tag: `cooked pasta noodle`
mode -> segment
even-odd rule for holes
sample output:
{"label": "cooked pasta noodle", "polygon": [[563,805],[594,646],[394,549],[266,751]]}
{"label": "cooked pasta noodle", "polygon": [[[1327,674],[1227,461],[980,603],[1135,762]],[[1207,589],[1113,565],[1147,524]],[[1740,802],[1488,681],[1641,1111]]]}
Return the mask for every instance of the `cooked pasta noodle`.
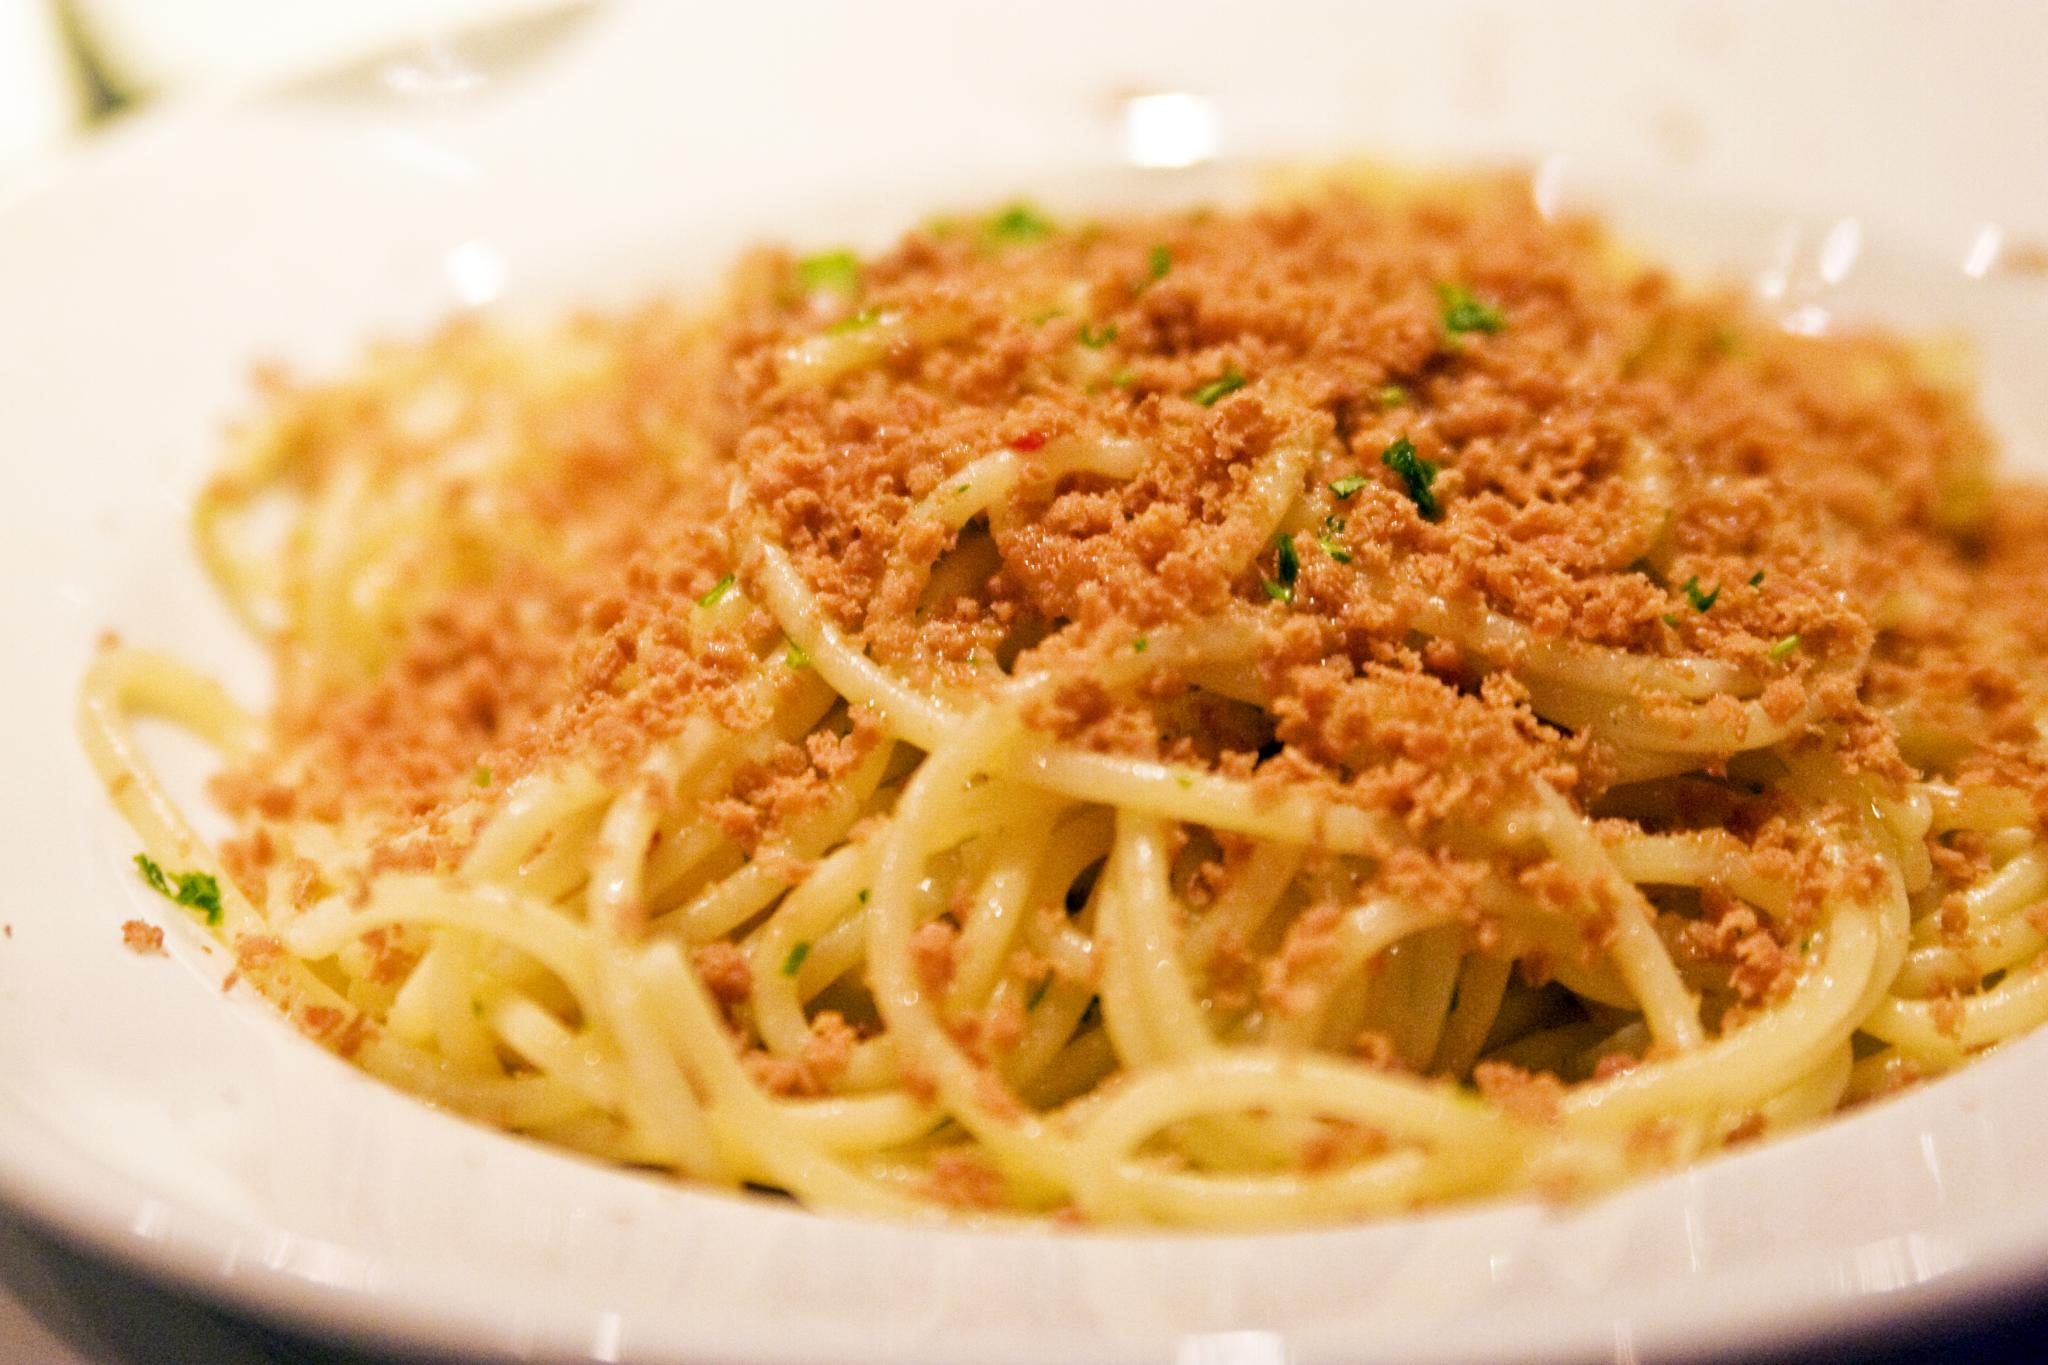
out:
{"label": "cooked pasta noodle", "polygon": [[[521,329],[472,319],[322,385],[265,376],[266,407],[197,504],[198,547],[228,603],[275,650],[279,696],[266,720],[165,655],[110,645],[83,684],[82,735],[164,891],[210,875],[239,973],[323,1043],[432,1103],[554,1143],[713,1185],[765,1185],[819,1208],[1248,1227],[1360,1218],[1500,1193],[1579,1194],[1820,1118],[1955,1066],[2048,1018],[2048,779],[2038,734],[2048,498],[1993,483],[1968,405],[1884,335],[1788,336],[1739,301],[1618,264],[1590,222],[1549,220],[1491,180],[1388,193],[1332,187],[1253,210],[1058,226],[1029,208],[917,232],[881,256],[750,257],[719,304]],[[218,849],[201,842],[139,748],[141,717],[189,729],[221,754],[213,791],[239,827]]]}

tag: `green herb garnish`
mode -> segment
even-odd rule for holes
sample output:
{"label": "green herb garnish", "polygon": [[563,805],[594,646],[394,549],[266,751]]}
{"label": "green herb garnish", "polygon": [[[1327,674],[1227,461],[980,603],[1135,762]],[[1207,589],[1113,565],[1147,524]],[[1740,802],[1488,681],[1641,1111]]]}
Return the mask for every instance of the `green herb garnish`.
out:
{"label": "green herb garnish", "polygon": [[1339,518],[1326,518],[1324,529],[1318,532],[1315,538],[1318,545],[1334,561],[1340,564],[1348,564],[1352,562],[1352,556],[1349,550],[1336,539],[1336,533],[1342,530],[1345,523]]}
{"label": "green herb garnish", "polygon": [[166,897],[176,897],[161,867],[144,853],[138,853],[135,857],[134,861],[145,881],[154,889]]}
{"label": "green herb garnish", "polygon": [[1765,571],[1759,569],[1748,581],[1749,586],[1755,587],[1759,586],[1763,583],[1765,576]]}
{"label": "green herb garnish", "polygon": [[1721,591],[1719,584],[1710,592],[1701,592],[1697,578],[1693,576],[1688,579],[1682,590],[1696,611],[1703,613],[1707,611],[1715,604]]}
{"label": "green herb garnish", "polygon": [[1409,496],[1425,520],[1436,521],[1441,517],[1441,508],[1431,489],[1439,469],[1436,465],[1418,455],[1411,442],[1405,437],[1399,437],[1382,452],[1381,463],[1396,472],[1402,479]]}
{"label": "green herb garnish", "polygon": [[1339,500],[1348,500],[1365,487],[1370,481],[1365,475],[1354,474],[1343,477],[1327,484],[1331,491]]}
{"label": "green herb garnish", "polygon": [[493,769],[487,765],[478,764],[473,775],[473,781],[476,786],[486,788],[492,785],[494,778]]}
{"label": "green herb garnish", "polygon": [[1768,652],[1769,659],[1775,662],[1784,660],[1800,647],[1801,637],[1796,633],[1787,636],[1775,643]]}
{"label": "green herb garnish", "polygon": [[200,872],[174,874],[176,884],[148,854],[138,853],[133,860],[146,883],[159,893],[180,905],[203,912],[207,924],[214,927],[221,923],[223,913],[218,882],[213,875]]}
{"label": "green herb garnish", "polygon": [[1274,534],[1272,542],[1275,549],[1277,580],[1262,580],[1262,586],[1270,599],[1291,604],[1294,597],[1294,586],[1298,578],[1300,563],[1291,537],[1283,532]]}
{"label": "green herb garnish", "polygon": [[782,965],[781,972],[786,977],[795,977],[809,954],[812,946],[809,941],[800,941],[791,948]]}
{"label": "green herb garnish", "polygon": [[1132,652],[1142,654],[1149,648],[1149,641],[1148,637],[1141,635],[1134,638],[1132,645]]}
{"label": "green herb garnish", "polygon": [[861,888],[857,894],[857,900],[859,904],[865,905],[869,902],[871,893],[870,888]]}
{"label": "green herb garnish", "polygon": [[1109,381],[1112,386],[1126,389],[1134,386],[1136,381],[1133,372],[1126,368],[1112,374]]}
{"label": "green herb garnish", "polygon": [[994,243],[1005,245],[1033,242],[1050,235],[1055,230],[1052,222],[1040,214],[1029,204],[1020,202],[1009,207],[990,220],[985,230],[986,237]]}
{"label": "green herb garnish", "polygon": [[1410,397],[1406,389],[1399,385],[1389,385],[1380,388],[1377,395],[1378,404],[1383,409],[1390,409],[1402,406],[1408,402]]}
{"label": "green herb garnish", "polygon": [[1300,555],[1294,554],[1294,537],[1283,531],[1274,533],[1274,559],[1280,568],[1280,581],[1291,587],[1300,575]]}
{"label": "green herb garnish", "polygon": [[736,576],[729,572],[716,583],[697,601],[700,606],[707,608],[717,605],[728,593],[735,584]]}
{"label": "green herb garnish", "polygon": [[1280,581],[1291,588],[1298,576],[1300,565],[1298,555],[1291,536],[1283,532],[1275,534],[1273,538]]}
{"label": "green herb garnish", "polygon": [[1098,327],[1084,325],[1080,330],[1078,338],[1081,344],[1091,349],[1101,349],[1116,339],[1118,328],[1113,324],[1105,324]]}
{"label": "green herb garnish", "polygon": [[1044,998],[1050,987],[1052,976],[1049,971],[1040,981],[1031,993],[1027,1000],[1026,1005],[1027,1012],[1036,1008]]}
{"label": "green herb garnish", "polygon": [[806,294],[824,291],[845,294],[858,293],[861,281],[860,261],[851,251],[837,250],[804,258],[797,263],[795,270],[798,285]]}
{"label": "green herb garnish", "polygon": [[1453,336],[1474,332],[1491,334],[1500,332],[1505,326],[1504,316],[1498,309],[1483,302],[1460,284],[1438,284],[1436,291],[1442,307],[1442,323],[1446,332]]}
{"label": "green herb garnish", "polygon": [[788,667],[794,669],[802,669],[808,667],[811,661],[807,652],[796,642],[792,640],[788,642],[785,656],[785,661]]}
{"label": "green herb garnish", "polygon": [[1244,387],[1248,381],[1233,363],[1227,367],[1223,374],[1194,390],[1189,396],[1204,407],[1211,406],[1222,398]]}
{"label": "green herb garnish", "polygon": [[1148,273],[1150,280],[1155,281],[1162,279],[1169,273],[1172,263],[1169,248],[1163,244],[1156,244],[1149,249],[1147,260]]}

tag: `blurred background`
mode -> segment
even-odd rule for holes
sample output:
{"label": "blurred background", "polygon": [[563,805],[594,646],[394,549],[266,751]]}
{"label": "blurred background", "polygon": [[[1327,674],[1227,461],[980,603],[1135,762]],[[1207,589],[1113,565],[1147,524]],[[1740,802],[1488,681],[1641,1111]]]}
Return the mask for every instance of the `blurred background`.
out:
{"label": "blurred background", "polygon": [[0,0],[0,193],[28,183],[69,144],[138,108],[162,99],[213,100],[379,55],[385,51],[498,19],[576,6],[574,0],[193,0]]}

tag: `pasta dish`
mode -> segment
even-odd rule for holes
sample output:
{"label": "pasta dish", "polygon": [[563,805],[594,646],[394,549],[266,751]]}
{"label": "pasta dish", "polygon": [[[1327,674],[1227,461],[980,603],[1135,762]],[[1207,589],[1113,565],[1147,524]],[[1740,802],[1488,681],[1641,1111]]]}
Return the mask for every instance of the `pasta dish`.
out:
{"label": "pasta dish", "polygon": [[[141,841],[140,874],[232,949],[237,977],[367,1072],[455,1112],[608,1160],[839,1210],[1245,1228],[1364,1218],[1506,1193],[1572,1198],[1806,1124],[1948,1070],[2048,1018],[2048,771],[2042,737],[2048,494],[1998,480],[1953,351],[1862,330],[1797,336],[1733,293],[1682,285],[1503,179],[1321,187],[1250,209],[1059,221],[1028,205],[924,226],[878,254],[754,252],[711,303],[524,325],[469,317],[321,383],[262,372],[262,405],[195,506],[198,551],[226,601],[274,655],[275,706],[260,717],[169,656],[110,640],[81,691],[85,746]],[[136,722],[150,716],[195,733],[221,755],[210,790],[235,832],[204,842],[144,759]]]}

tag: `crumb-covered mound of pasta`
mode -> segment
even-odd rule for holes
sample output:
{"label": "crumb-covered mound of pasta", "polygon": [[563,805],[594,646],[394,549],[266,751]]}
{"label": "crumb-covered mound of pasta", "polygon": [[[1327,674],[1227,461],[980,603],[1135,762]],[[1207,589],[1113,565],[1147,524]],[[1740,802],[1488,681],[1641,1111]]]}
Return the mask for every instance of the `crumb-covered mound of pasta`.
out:
{"label": "crumb-covered mound of pasta", "polygon": [[[755,253],[715,305],[518,329],[477,320],[379,351],[337,383],[264,378],[264,406],[198,504],[200,548],[230,602],[274,646],[279,697],[262,720],[162,655],[110,646],[83,691],[86,744],[146,843],[145,874],[217,925],[246,980],[322,1042],[435,1103],[552,1142],[712,1184],[769,1186],[822,1209],[1039,1214],[1086,1221],[1248,1227],[1358,1218],[1506,1192],[1572,1196],[1812,1121],[1953,1067],[2048,1017],[2048,774],[2040,733],[2048,497],[1992,479],[1989,443],[1943,357],[1882,334],[1787,335],[1736,297],[1684,288],[1612,247],[1592,221],[1545,218],[1516,185],[1486,180],[1375,194],[1335,187],[1253,210],[1057,222],[1026,206],[916,231],[880,255]],[[221,748],[214,793],[240,832],[207,848],[159,788],[130,733],[136,714],[170,716]]]}

